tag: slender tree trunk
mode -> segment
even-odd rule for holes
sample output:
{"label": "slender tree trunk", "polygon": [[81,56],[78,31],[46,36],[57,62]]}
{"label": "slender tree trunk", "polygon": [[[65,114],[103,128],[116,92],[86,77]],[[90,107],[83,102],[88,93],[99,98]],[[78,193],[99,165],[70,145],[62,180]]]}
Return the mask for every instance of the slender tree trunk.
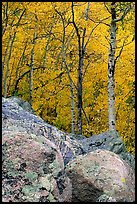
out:
{"label": "slender tree trunk", "polygon": [[[49,47],[49,46],[51,39],[51,35],[49,35],[47,40],[46,45],[44,49],[44,53],[43,62],[43,67],[45,67],[46,68],[47,54]],[[53,25],[51,25],[50,32],[51,34],[53,27]],[[43,69],[44,72],[44,68]]]}
{"label": "slender tree trunk", "polygon": [[5,86],[5,82],[4,75],[5,67],[6,59],[8,55],[8,51],[10,44],[10,42],[12,37],[11,34],[8,40],[7,46],[4,54],[4,58],[2,64],[2,78],[4,86]]}
{"label": "slender tree trunk", "polygon": [[25,52],[28,45],[27,42],[28,44],[28,40],[27,40],[24,47],[22,54],[18,62],[18,64],[16,70],[16,80],[18,78],[20,69],[21,65],[22,67],[23,59],[24,55],[25,57]]}
{"label": "slender tree trunk", "polygon": [[81,51],[81,49],[79,55],[79,59],[78,74],[78,79],[77,86],[78,90],[77,88],[78,92],[78,134],[80,134],[81,136],[82,132],[82,74],[83,62],[84,56],[82,56]]}
{"label": "slender tree trunk", "polygon": [[[78,91],[77,95],[78,93],[77,99],[78,97],[78,134],[81,135],[82,135],[82,80],[83,78],[82,73],[84,62],[84,57],[86,46],[86,44],[84,43],[86,31],[86,28],[83,28],[83,33],[82,38],[81,38],[78,27],[77,26],[75,22],[74,13],[74,5],[72,1],[72,22],[76,31],[77,36],[78,40],[78,48],[79,56],[78,73],[77,90]],[[88,2],[88,4],[87,8],[85,12],[85,17],[87,21],[88,19],[89,12],[90,6],[90,2]]]}
{"label": "slender tree trunk", "polygon": [[[46,64],[47,56],[48,49],[50,40],[50,36],[49,36],[45,47],[44,50],[43,64],[43,67],[46,68]],[[43,68],[43,70],[44,70],[44,69]]]}
{"label": "slender tree trunk", "polygon": [[34,31],[33,42],[32,41],[33,46],[31,52],[31,57],[30,72],[30,91],[29,102],[32,107],[33,95],[33,76],[34,62],[34,53],[35,43],[36,35],[36,31]]}
{"label": "slender tree trunk", "polygon": [[74,134],[75,134],[75,109],[74,94],[74,86],[73,81],[71,77],[70,72],[68,65],[66,61],[66,57],[64,52],[63,55],[63,61],[65,64],[65,68],[67,72],[70,83],[70,89],[71,97],[70,95],[71,101],[71,133]]}
{"label": "slender tree trunk", "polygon": [[[85,46],[84,41],[86,32],[86,28],[83,28],[83,33],[82,38],[81,38],[79,30],[75,22],[74,13],[74,5],[72,1],[72,22],[75,30],[74,35],[76,31],[78,42],[78,48],[79,58],[78,69],[78,73],[77,88],[75,85],[70,75],[70,70],[66,61],[66,54],[64,49],[65,35],[65,21],[62,14],[54,7],[55,11],[59,14],[62,20],[63,26],[63,37],[62,42],[63,40],[62,47],[62,51],[63,61],[62,66],[64,62],[65,64],[65,65],[70,83],[71,101],[71,106],[72,124],[72,133],[76,132],[75,131],[75,121],[74,102],[74,89],[75,87],[77,91],[78,107],[78,134],[81,135],[82,133],[82,110],[89,125],[89,122],[85,112],[82,106],[82,77],[83,79],[82,73],[84,58],[84,57],[86,46],[88,42],[87,42]],[[88,4],[87,8],[85,12],[85,17],[87,21],[88,19],[89,12],[90,6],[90,2],[88,2]]]}
{"label": "slender tree trunk", "polygon": [[[5,9],[4,9],[4,22],[5,22],[5,25],[4,26],[2,25],[2,38],[6,30],[7,27],[7,24],[8,24],[8,5],[9,5],[9,2],[6,2]],[[3,23],[2,23],[3,24]]]}
{"label": "slender tree trunk", "polygon": [[8,54],[7,64],[7,68],[4,82],[4,96],[6,99],[7,95],[7,84],[10,70],[10,62],[12,51],[14,41],[16,36],[16,32],[15,32],[11,43],[10,45],[9,56]]}
{"label": "slender tree trunk", "polygon": [[67,72],[69,81],[70,81],[70,89],[71,97],[70,95],[71,101],[71,133],[74,134],[75,134],[75,109],[74,94],[74,84],[72,79],[70,73],[69,67],[66,60],[66,55],[63,49],[63,61],[65,64],[65,68]]}
{"label": "slender tree trunk", "polygon": [[75,108],[74,104],[75,106],[74,99],[74,88],[72,80],[70,84],[71,94],[71,118],[72,122],[71,133],[74,134],[75,134],[75,109],[74,106]]}
{"label": "slender tree trunk", "polygon": [[68,64],[66,60],[65,44],[65,22],[62,16],[61,14],[61,16],[63,27],[63,31],[62,46],[62,63],[63,61],[62,67],[64,63],[65,67],[65,68],[67,72],[69,81],[70,81],[70,89],[71,97],[70,95],[71,101],[71,133],[74,134],[75,134],[75,109],[74,94],[74,85],[70,74],[70,70]]}
{"label": "slender tree trunk", "polygon": [[32,98],[33,84],[33,75],[34,61],[34,45],[31,52],[31,60],[30,73],[30,91],[29,102],[32,107]]}
{"label": "slender tree trunk", "polygon": [[111,11],[112,17],[110,31],[110,44],[108,60],[108,118],[109,130],[116,130],[116,126],[115,111],[115,93],[114,89],[115,83],[114,79],[115,67],[115,58],[116,40],[116,21],[115,23],[116,15],[115,4],[116,3],[112,2],[111,7]]}
{"label": "slender tree trunk", "polygon": [[116,18],[116,15],[115,2],[112,2],[111,5],[111,16],[112,16],[110,28],[110,46],[108,60],[108,120],[109,130],[116,130],[116,125],[115,100],[115,90],[114,92],[115,82],[114,78],[115,70],[115,65],[117,60],[120,56],[122,52],[124,46],[124,42],[123,41],[123,45],[119,53],[115,59],[116,41],[116,23],[123,20],[127,14],[131,9],[132,8],[132,4],[128,4],[126,8],[123,11],[122,15],[118,18]]}
{"label": "slender tree trunk", "polygon": [[82,51],[81,38],[78,28],[75,22],[74,13],[74,5],[72,1],[72,22],[76,31],[77,36],[78,40],[78,49],[79,57],[78,72],[77,90],[78,108],[78,134],[81,135],[82,133],[82,76],[83,60]]}
{"label": "slender tree trunk", "polygon": [[[4,96],[6,99],[7,95],[7,83],[9,75],[10,67],[10,62],[12,51],[13,46],[15,38],[16,38],[16,35],[17,31],[15,31],[12,39],[10,47],[9,54],[7,62],[7,68],[5,76],[4,85]],[[20,16],[20,17],[17,23],[16,28],[18,28],[20,24],[20,22],[26,10],[27,9],[24,9],[21,15]]]}
{"label": "slender tree trunk", "polygon": [[[82,98],[82,91],[83,93],[82,87],[83,75],[82,71],[83,73],[84,57],[86,47],[84,41],[85,40],[86,28],[83,29],[82,42],[80,41],[80,37],[77,33],[78,38],[79,52],[79,59],[78,74],[78,85],[77,83],[78,91],[78,134],[82,135],[82,106],[83,108],[82,100],[83,96]],[[90,2],[88,2],[88,5],[86,10],[85,13],[86,20],[88,20],[89,11],[90,7]]]}

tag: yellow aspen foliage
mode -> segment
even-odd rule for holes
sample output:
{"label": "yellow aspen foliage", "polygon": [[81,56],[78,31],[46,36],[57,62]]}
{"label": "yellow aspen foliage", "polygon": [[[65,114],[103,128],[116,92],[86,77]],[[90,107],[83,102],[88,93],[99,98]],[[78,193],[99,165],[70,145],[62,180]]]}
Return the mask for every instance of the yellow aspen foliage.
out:
{"label": "yellow aspen foliage", "polygon": [[[77,34],[72,23],[72,2],[3,2],[2,5],[2,66],[3,70],[2,83],[2,95],[6,92],[7,96],[16,95],[23,98],[24,100],[29,101],[30,89],[30,78],[31,56],[34,43],[34,51],[33,85],[32,96],[32,106],[36,113],[42,117],[47,122],[58,127],[60,129],[71,133],[71,120],[72,84],[74,91],[74,104],[75,122],[77,125],[77,105],[78,101],[77,96],[78,63],[79,55]],[[93,134],[97,134],[108,130],[108,53],[110,36],[109,33],[111,19],[111,15],[106,9],[103,2],[90,2],[90,7],[87,21],[85,17],[88,2],[74,2],[74,20],[81,36],[81,43],[84,30],[86,30],[84,40],[86,47],[84,55],[83,70],[83,108],[86,115],[82,112],[83,131],[83,135],[89,137]],[[134,39],[135,21],[135,13],[132,11],[125,16],[125,23],[119,22],[117,24],[116,50],[115,57],[119,56],[116,62],[115,75],[115,91],[116,113],[116,128],[126,144],[129,152],[135,153],[135,93],[134,89],[135,83],[135,43]],[[63,36],[64,38],[64,48],[66,64],[65,64],[62,53],[63,47]],[[36,31],[36,37],[34,40],[34,31]],[[120,13],[118,10],[118,17],[120,17]],[[70,82],[70,77],[73,83]],[[77,133],[77,129],[74,131]]]}

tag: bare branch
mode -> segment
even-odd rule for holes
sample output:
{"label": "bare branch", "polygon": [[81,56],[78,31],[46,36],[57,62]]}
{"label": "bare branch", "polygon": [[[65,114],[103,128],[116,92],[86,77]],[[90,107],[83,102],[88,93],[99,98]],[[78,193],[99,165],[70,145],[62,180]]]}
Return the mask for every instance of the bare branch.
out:
{"label": "bare branch", "polygon": [[74,15],[74,5],[72,1],[72,22],[75,28],[77,34],[79,45],[80,48],[80,35],[78,29],[78,27],[76,25]]}
{"label": "bare branch", "polygon": [[105,38],[106,39],[109,44],[110,42],[110,41],[107,37],[106,35]]}
{"label": "bare branch", "polygon": [[126,8],[122,16],[116,19],[112,20],[112,22],[117,22],[123,20],[124,18],[130,10],[131,8],[131,6],[130,6]]}
{"label": "bare branch", "polygon": [[87,41],[85,44],[84,49],[85,50],[88,43],[90,39],[93,32],[98,25],[100,25],[100,23],[97,24],[97,25],[93,27],[92,31],[91,31]]}
{"label": "bare branch", "polygon": [[104,5],[108,12],[111,14],[111,12],[107,6],[105,1],[104,4]]}
{"label": "bare branch", "polygon": [[83,29],[82,44],[82,49],[84,52],[84,41],[86,32],[86,28]]}
{"label": "bare branch", "polygon": [[95,23],[100,23],[104,24],[109,27],[110,27],[110,25],[104,22],[102,22],[110,18],[112,16],[109,16],[105,18],[98,21],[96,21],[90,18],[88,19]]}
{"label": "bare branch", "polygon": [[[64,57],[65,66],[66,64],[66,69],[69,74],[69,79],[77,91],[78,91],[78,89],[70,75],[69,68],[65,58]],[[90,125],[90,122],[83,107],[82,105],[82,110],[88,125]]]}
{"label": "bare branch", "polygon": [[[132,40],[129,42],[124,44],[124,47],[128,45],[134,41],[135,40],[135,36],[133,36]],[[116,48],[121,48],[123,45],[119,47]],[[129,37],[129,36],[128,35],[128,37]]]}
{"label": "bare branch", "polygon": [[90,2],[88,2],[88,6],[86,10],[86,20],[90,19],[89,18],[89,12],[90,6]]}
{"label": "bare branch", "polygon": [[128,37],[126,37],[123,42],[123,44],[120,50],[118,55],[116,57],[114,61],[115,65],[117,60],[119,57],[120,57],[124,47],[125,42]]}
{"label": "bare branch", "polygon": [[4,13],[5,14],[4,19],[2,23],[4,23],[5,20],[5,27],[3,28],[2,26],[2,36],[3,36],[6,30],[6,29],[8,22],[8,2],[6,2],[6,7]]}
{"label": "bare branch", "polygon": [[[20,80],[25,76],[25,75],[30,73],[30,69],[28,70],[21,75],[17,80],[15,85],[14,94],[16,92],[18,88],[17,88]],[[45,67],[36,67],[38,68],[33,68],[33,72],[35,70],[37,70]],[[27,64],[26,65],[30,67],[32,65]]]}

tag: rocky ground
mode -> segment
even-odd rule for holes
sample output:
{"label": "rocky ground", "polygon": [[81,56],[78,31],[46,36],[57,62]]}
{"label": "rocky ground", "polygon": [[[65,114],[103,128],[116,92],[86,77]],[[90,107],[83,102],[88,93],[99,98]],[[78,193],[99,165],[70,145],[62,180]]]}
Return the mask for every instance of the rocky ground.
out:
{"label": "rocky ground", "polygon": [[135,180],[134,176],[135,162],[134,156],[128,153],[124,144],[117,132],[107,132],[87,138],[62,132],[55,127],[46,123],[38,116],[36,116],[28,103],[16,97],[11,97],[6,99],[2,98],[2,144],[3,148],[2,165],[2,194],[3,202],[85,202],[133,202],[135,199]]}

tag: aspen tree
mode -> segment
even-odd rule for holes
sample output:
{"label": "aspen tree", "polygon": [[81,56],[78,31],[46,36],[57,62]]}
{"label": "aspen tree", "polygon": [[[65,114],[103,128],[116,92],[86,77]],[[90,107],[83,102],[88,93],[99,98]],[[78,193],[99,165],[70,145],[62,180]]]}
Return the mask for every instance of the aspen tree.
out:
{"label": "aspen tree", "polygon": [[125,9],[122,15],[118,18],[116,16],[116,4],[117,3],[113,2],[111,4],[111,12],[110,10],[111,15],[110,32],[110,45],[108,57],[108,120],[109,130],[116,130],[116,120],[115,113],[116,115],[115,106],[115,89],[114,91],[115,83],[115,77],[114,79],[115,69],[116,61],[120,55],[122,51],[123,47],[121,50],[121,51],[117,57],[115,59],[116,43],[116,33],[117,27],[116,23],[119,21],[122,21],[126,15],[130,10],[131,9],[131,5],[128,5]]}
{"label": "aspen tree", "polygon": [[[77,92],[78,104],[78,134],[81,135],[82,133],[82,79],[83,81],[82,76],[83,78],[82,74],[84,59],[85,52],[86,48],[85,41],[84,43],[86,33],[86,29],[84,26],[83,31],[82,37],[81,38],[80,32],[77,25],[76,26],[75,17],[74,8],[74,4],[72,1],[72,22],[74,27],[76,31],[78,43],[79,62],[78,63],[78,75],[77,88],[78,94]],[[88,14],[90,6],[90,2],[88,2],[88,4],[87,8],[85,12],[86,20],[88,20]]]}

